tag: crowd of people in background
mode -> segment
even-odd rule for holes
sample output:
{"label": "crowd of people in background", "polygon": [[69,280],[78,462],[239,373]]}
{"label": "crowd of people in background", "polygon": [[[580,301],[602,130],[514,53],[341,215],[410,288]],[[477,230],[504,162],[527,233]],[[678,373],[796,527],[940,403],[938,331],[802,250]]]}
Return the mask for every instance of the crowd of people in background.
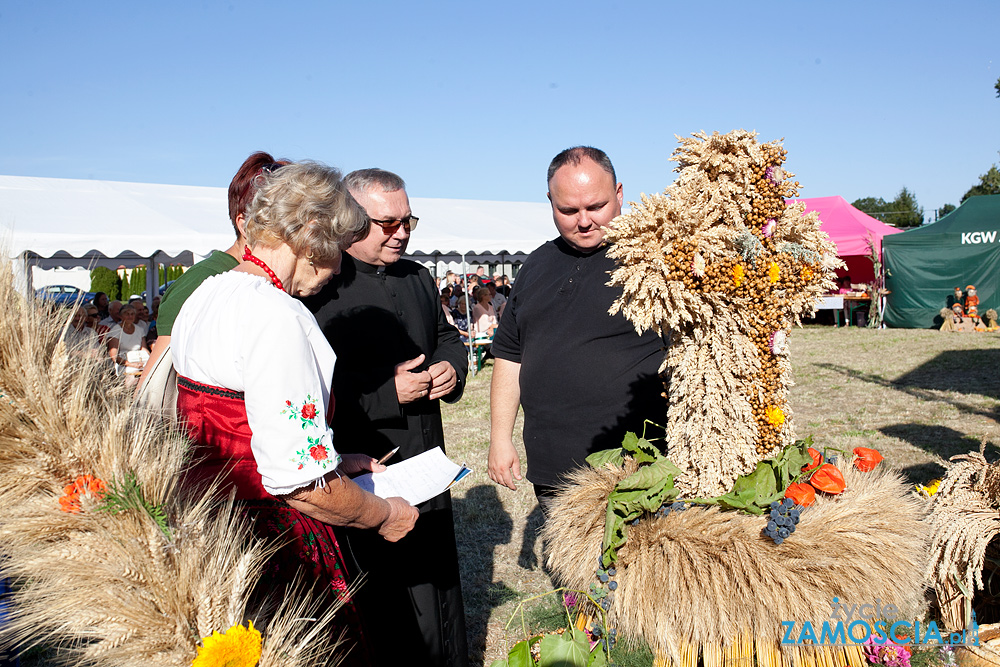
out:
{"label": "crowd of people in background", "polygon": [[[161,297],[153,297],[151,310],[141,296],[133,296],[126,301],[110,300],[105,292],[97,292],[93,299],[76,306],[67,331],[67,343],[76,349],[95,355],[106,355],[116,372],[130,384],[134,383],[148,361],[157,337],[156,323]],[[435,281],[440,290],[442,307],[447,321],[457,329],[464,344],[471,339],[487,346],[492,340],[504,311],[512,286],[511,278],[499,273],[488,276],[485,267],[479,267],[465,278],[451,270]]]}
{"label": "crowd of people in background", "polygon": [[487,345],[492,340],[504,311],[512,286],[511,278],[496,272],[491,278],[487,276],[485,267],[479,267],[476,273],[467,275],[467,279],[449,270],[444,277],[436,279],[441,295],[441,305],[447,321],[458,329],[462,342],[467,343],[471,340]]}
{"label": "crowd of people in background", "polygon": [[149,351],[157,338],[156,321],[160,300],[159,296],[154,297],[151,311],[142,297],[134,296],[127,301],[110,300],[105,292],[97,292],[93,299],[75,306],[67,330],[66,341],[73,351],[94,356],[105,356],[114,367],[117,374],[124,377],[127,383],[133,384],[140,374],[149,358]]}

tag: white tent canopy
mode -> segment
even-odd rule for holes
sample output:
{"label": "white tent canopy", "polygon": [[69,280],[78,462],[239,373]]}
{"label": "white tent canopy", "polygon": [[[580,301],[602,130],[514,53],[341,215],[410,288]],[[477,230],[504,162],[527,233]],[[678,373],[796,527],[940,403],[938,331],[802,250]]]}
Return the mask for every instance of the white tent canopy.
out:
{"label": "white tent canopy", "polygon": [[[228,217],[227,190],[223,188],[8,176],[0,176],[0,229],[4,233],[9,255],[41,268],[106,265],[112,268],[147,263],[147,290],[151,296],[160,263],[191,263],[194,256],[206,256],[211,250],[229,248],[234,238]],[[418,260],[458,261],[464,256],[470,261],[518,261],[547,240],[556,236],[548,203],[537,203],[411,198],[411,208],[421,220],[410,241],[407,254]]]}

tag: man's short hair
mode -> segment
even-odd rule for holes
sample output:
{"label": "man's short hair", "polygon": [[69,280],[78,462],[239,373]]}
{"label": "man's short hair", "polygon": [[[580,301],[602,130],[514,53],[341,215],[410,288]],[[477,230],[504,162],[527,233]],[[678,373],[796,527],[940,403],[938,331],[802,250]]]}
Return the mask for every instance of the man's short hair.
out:
{"label": "man's short hair", "polygon": [[368,168],[351,172],[344,177],[344,181],[350,191],[359,193],[375,191],[388,192],[394,192],[405,189],[405,183],[402,178],[394,173],[378,168]]}
{"label": "man's short hair", "polygon": [[569,164],[575,166],[580,164],[583,159],[589,159],[593,161],[612,177],[612,183],[618,184],[614,168],[610,159],[604,151],[590,146],[576,146],[564,150],[555,156],[550,163],[547,174],[547,183],[550,183],[556,171],[563,166]]}

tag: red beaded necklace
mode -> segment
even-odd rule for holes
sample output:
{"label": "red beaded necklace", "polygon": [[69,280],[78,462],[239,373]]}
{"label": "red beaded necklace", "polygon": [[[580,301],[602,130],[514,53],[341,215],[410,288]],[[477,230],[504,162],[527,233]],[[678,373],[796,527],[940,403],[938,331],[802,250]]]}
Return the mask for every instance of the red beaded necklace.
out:
{"label": "red beaded necklace", "polygon": [[245,246],[245,250],[242,259],[245,261],[250,261],[258,266],[267,274],[274,286],[283,291],[284,289],[282,282],[268,266],[260,259],[252,254],[252,252],[249,246]]}

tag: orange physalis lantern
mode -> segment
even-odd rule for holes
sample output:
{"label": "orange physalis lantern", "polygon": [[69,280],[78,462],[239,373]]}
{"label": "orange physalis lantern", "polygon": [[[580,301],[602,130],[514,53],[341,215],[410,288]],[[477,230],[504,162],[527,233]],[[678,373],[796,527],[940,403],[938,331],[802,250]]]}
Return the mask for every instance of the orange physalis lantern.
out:
{"label": "orange physalis lantern", "polygon": [[823,465],[814,473],[810,479],[810,483],[818,490],[835,495],[841,493],[846,487],[846,483],[840,470],[832,464],[828,463]]}
{"label": "orange physalis lantern", "polygon": [[802,472],[807,472],[820,466],[823,461],[823,456],[817,449],[809,447],[807,451],[812,458],[812,461],[801,469]]}
{"label": "orange physalis lantern", "polygon": [[854,464],[857,469],[863,472],[870,472],[883,460],[883,456],[876,450],[863,447],[857,447],[852,451],[855,455]]}
{"label": "orange physalis lantern", "polygon": [[786,489],[784,497],[790,498],[799,505],[805,507],[812,505],[815,501],[815,490],[810,484],[802,483],[792,483]]}

